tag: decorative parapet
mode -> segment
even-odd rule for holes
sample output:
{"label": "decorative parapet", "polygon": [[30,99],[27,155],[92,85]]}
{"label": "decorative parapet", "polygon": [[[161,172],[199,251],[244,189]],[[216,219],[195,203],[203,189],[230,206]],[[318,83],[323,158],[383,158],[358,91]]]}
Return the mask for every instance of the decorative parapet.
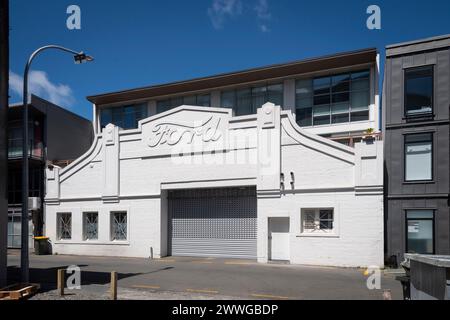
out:
{"label": "decorative parapet", "polygon": [[106,203],[112,203],[119,202],[119,188],[120,184],[119,161],[120,144],[119,137],[119,128],[109,123],[103,131],[103,187],[102,200]]}
{"label": "decorative parapet", "polygon": [[46,168],[46,177],[47,181],[46,190],[46,195],[45,202],[48,204],[55,204],[55,205],[59,204],[60,198],[60,172],[61,168],[57,166],[53,165]]}
{"label": "decorative parapet", "polygon": [[368,195],[377,194],[375,195],[383,194],[383,141],[370,141],[364,141],[355,145],[356,158],[355,169],[355,193],[358,195]]}
{"label": "decorative parapet", "polygon": [[258,121],[257,119],[258,153],[258,174],[257,185],[258,193],[263,193],[275,196],[276,197],[280,197],[280,184],[281,162],[281,124],[280,120],[281,108],[271,103],[267,103],[257,110]]}

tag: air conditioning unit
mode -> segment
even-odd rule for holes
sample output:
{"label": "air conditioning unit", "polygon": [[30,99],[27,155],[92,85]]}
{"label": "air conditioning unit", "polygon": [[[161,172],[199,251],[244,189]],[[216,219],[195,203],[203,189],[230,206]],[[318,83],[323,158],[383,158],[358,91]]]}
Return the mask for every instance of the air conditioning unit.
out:
{"label": "air conditioning unit", "polygon": [[41,209],[41,199],[38,197],[29,197],[28,200],[28,206],[29,210],[37,210]]}

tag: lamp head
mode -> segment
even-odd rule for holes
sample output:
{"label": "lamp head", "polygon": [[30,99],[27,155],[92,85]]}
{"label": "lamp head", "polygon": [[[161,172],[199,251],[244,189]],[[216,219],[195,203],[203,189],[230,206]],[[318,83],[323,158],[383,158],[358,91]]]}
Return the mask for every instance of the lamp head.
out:
{"label": "lamp head", "polygon": [[81,52],[75,55],[74,56],[74,60],[76,64],[81,64],[86,62],[90,62],[94,60],[95,59],[91,56],[87,55],[83,52]]}

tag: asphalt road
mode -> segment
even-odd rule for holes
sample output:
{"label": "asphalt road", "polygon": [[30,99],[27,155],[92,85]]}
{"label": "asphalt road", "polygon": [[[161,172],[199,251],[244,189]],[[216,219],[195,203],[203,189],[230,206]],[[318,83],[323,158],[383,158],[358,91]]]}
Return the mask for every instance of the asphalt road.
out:
{"label": "asphalt road", "polygon": [[[224,298],[249,299],[328,299],[349,300],[382,299],[383,290],[389,289],[393,299],[402,299],[401,285],[389,274],[382,273],[381,290],[368,290],[363,270],[342,268],[315,267],[281,264],[259,264],[254,261],[226,259],[171,257],[158,260],[131,258],[93,257],[79,256],[32,256],[30,258],[30,281],[42,284],[43,292],[53,290],[56,286],[56,270],[77,264],[81,269],[82,291],[94,294],[105,294],[108,289],[111,271],[118,272],[119,294],[126,291],[131,299],[138,299],[147,295],[155,297],[159,294],[169,299],[172,292],[174,299],[182,298],[195,299],[204,297],[220,299]],[[20,256],[16,253],[8,254],[8,270],[10,282],[18,281],[19,277]]]}

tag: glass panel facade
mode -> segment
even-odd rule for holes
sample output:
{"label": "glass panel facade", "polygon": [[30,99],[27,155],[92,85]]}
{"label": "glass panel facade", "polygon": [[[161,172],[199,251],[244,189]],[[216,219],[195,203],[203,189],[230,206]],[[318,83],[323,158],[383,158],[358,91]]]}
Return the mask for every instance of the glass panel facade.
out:
{"label": "glass panel facade", "polygon": [[312,116],[313,96],[312,87],[313,89],[312,79],[303,79],[297,81],[296,90],[296,118],[300,126],[312,126]]}
{"label": "glass panel facade", "polygon": [[[42,159],[44,155],[43,130],[41,121],[37,120],[29,121],[28,129],[29,139],[29,145],[28,154],[30,157]],[[20,121],[14,121],[8,124],[8,159],[21,158],[22,156],[22,133],[23,135],[22,125]]]}
{"label": "glass panel facade", "polygon": [[[8,241],[7,239],[7,244],[8,248],[21,248],[21,208],[8,208],[8,216],[7,235]],[[29,243],[31,248],[33,245],[34,228],[33,221],[31,215],[29,215]]]}
{"label": "glass panel facade", "polygon": [[432,180],[433,176],[432,171],[432,161],[433,145],[432,141],[433,135],[430,133],[423,134],[413,134],[405,136],[405,181],[413,181]]}
{"label": "glass panel facade", "polygon": [[296,81],[296,111],[297,121],[300,126],[324,125],[360,121],[367,121],[369,117],[370,93],[370,70],[355,72],[311,79],[301,79]]}
{"label": "glass panel facade", "polygon": [[276,105],[283,105],[283,84],[273,84],[269,85],[233,90],[223,91],[221,94],[221,107],[233,109],[235,117],[236,116],[255,114],[257,109],[261,107],[264,103],[270,102]]}
{"label": "glass panel facade", "polygon": [[406,116],[411,116],[423,114],[428,114],[432,113],[433,105],[433,66],[425,66],[427,67],[414,68],[405,70],[405,112]]}
{"label": "glass panel facade", "polygon": [[430,254],[434,254],[434,210],[406,210],[407,232],[407,253]]}
{"label": "glass panel facade", "polygon": [[146,103],[142,104],[104,108],[100,112],[100,122],[102,130],[110,123],[114,124],[124,130],[133,129],[138,128],[138,122],[148,116],[147,104]]}
{"label": "glass panel facade", "polygon": [[[21,168],[9,167],[8,170],[8,205],[17,205],[22,203],[22,172]],[[44,168],[40,166],[36,167],[30,167],[29,174],[29,197],[43,197],[44,172]]]}
{"label": "glass panel facade", "polygon": [[237,107],[233,108],[235,116],[246,115],[254,113],[252,103],[252,94],[251,89],[242,89],[236,91],[236,106]]}
{"label": "glass panel facade", "polygon": [[210,101],[210,94],[206,94],[202,95],[194,95],[190,96],[178,97],[157,101],[157,113],[164,112],[183,105],[199,106],[210,107],[211,102]]}

